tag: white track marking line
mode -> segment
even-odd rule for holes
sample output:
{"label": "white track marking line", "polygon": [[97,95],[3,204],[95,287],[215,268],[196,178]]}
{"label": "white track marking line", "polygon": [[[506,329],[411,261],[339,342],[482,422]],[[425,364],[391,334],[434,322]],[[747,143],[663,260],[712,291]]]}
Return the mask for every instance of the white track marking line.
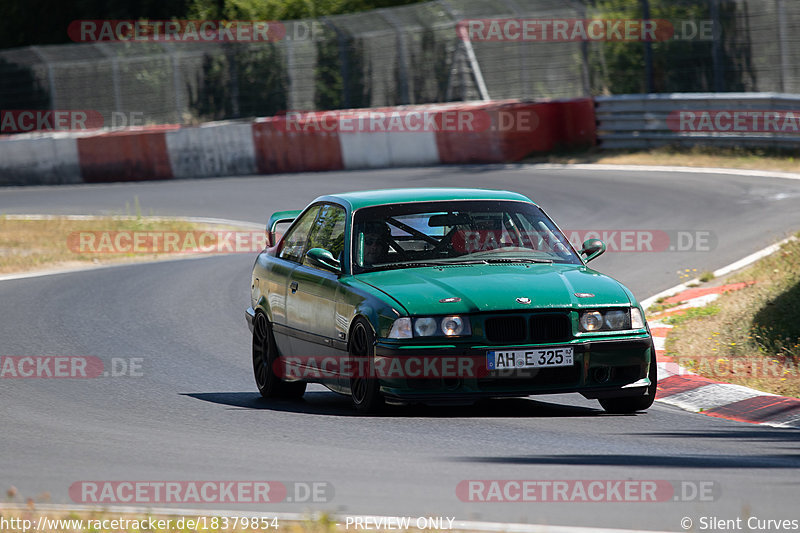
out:
{"label": "white track marking line", "polygon": [[523,165],[534,169],[553,170],[572,170],[620,171],[657,172],[672,172],[744,176],[800,180],[800,173],[787,172],[723,168],[719,167],[692,167],[676,166],[642,165],[600,164],[567,164],[545,163],[531,163]]}

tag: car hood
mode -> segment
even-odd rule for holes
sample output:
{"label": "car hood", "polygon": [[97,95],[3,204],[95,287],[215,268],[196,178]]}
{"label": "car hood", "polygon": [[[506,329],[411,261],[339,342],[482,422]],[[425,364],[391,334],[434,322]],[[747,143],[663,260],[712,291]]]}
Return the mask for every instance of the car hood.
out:
{"label": "car hood", "polygon": [[[390,296],[404,307],[410,315],[433,315],[549,308],[581,308],[611,305],[630,305],[632,301],[623,285],[612,278],[581,265],[543,264],[512,264],[508,265],[460,265],[393,270],[361,274],[356,276],[358,280],[370,285]],[[530,304],[517,302],[517,298],[530,298]],[[460,297],[459,301],[441,301]]]}

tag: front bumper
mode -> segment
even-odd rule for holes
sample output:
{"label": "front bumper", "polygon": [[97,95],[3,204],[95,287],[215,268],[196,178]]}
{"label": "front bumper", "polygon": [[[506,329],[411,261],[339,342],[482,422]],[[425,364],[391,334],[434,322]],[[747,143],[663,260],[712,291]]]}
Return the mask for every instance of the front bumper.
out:
{"label": "front bumper", "polygon": [[557,345],[487,346],[417,346],[377,341],[375,349],[375,363],[390,369],[393,363],[402,369],[409,359],[418,358],[429,360],[439,358],[470,359],[472,371],[448,373],[438,377],[435,372],[419,377],[381,376],[381,392],[388,400],[400,402],[423,401],[427,402],[468,400],[484,397],[514,397],[542,394],[577,392],[590,399],[642,395],[649,385],[648,372],[651,359],[652,339],[648,333],[618,338],[577,339],[556,346],[573,346],[573,362],[572,366],[532,369],[492,371],[486,370],[486,351],[509,348],[543,348]]}
{"label": "front bumper", "polygon": [[247,323],[250,331],[252,334],[254,328],[253,323],[255,316],[255,311],[252,307],[248,307],[245,312],[246,318]]}

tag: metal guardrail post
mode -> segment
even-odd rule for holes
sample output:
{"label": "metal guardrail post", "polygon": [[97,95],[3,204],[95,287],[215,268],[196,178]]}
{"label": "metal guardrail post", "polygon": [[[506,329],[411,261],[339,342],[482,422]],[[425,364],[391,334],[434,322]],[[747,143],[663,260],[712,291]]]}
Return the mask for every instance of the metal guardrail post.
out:
{"label": "metal guardrail post", "polygon": [[468,35],[465,36],[462,36],[463,40],[463,45],[469,62],[482,100],[486,101],[491,100],[486,86],[482,72],[470,40]]}
{"label": "metal guardrail post", "polygon": [[161,42],[161,46],[166,52],[169,57],[172,70],[174,101],[177,123],[183,123],[184,121],[183,113],[186,108],[183,98],[183,93],[181,89],[179,68],[180,54],[175,49],[173,43]]}
{"label": "metal guardrail post", "polygon": [[49,95],[49,106],[51,110],[55,110],[55,105],[57,89],[55,83],[52,63],[48,61],[44,54],[40,50],[38,46],[30,46],[31,50],[35,53],[40,60],[46,64],[48,77]]}
{"label": "metal guardrail post", "polygon": [[[581,73],[583,92],[583,96],[587,97],[591,96],[591,90],[589,68],[589,43],[586,39],[580,42],[581,56]],[[568,4],[577,14],[578,18],[585,20],[589,18],[587,6],[583,2],[575,0],[568,0]]]}
{"label": "metal guardrail post", "polygon": [[[653,93],[654,89],[653,70],[653,59],[652,42],[647,39],[643,40],[644,51],[645,73],[645,93]],[[650,9],[649,0],[641,0],[642,10],[642,20],[650,20]]]}
{"label": "metal guardrail post", "polygon": [[393,27],[396,34],[397,49],[399,66],[400,81],[400,105],[406,105],[412,103],[410,96],[408,77],[409,68],[408,59],[406,52],[407,45],[402,25],[395,15],[388,9],[379,9],[375,11],[388,22]]}
{"label": "metal guardrail post", "polygon": [[790,70],[787,41],[787,20],[784,0],[776,0],[776,5],[778,36],[778,44],[780,59],[780,89],[783,93],[789,90],[787,77]]}
{"label": "metal guardrail post", "polygon": [[343,32],[327,17],[322,17],[322,22],[334,31],[336,35],[339,50],[340,66],[340,71],[342,78],[342,104],[344,108],[351,108],[349,89],[349,65],[348,56],[346,48],[346,38]]}
{"label": "metal guardrail post", "polygon": [[458,32],[458,22],[460,18],[446,0],[439,0],[439,4],[455,22],[456,33],[459,40],[459,46],[465,53],[478,89],[481,99],[486,101],[490,99],[488,91],[479,64],[475,55],[473,47],[468,35],[460,35]]}
{"label": "metal guardrail post", "polygon": [[101,42],[92,44],[97,47],[105,57],[106,56],[111,63],[112,71],[112,83],[114,98],[114,107],[116,112],[122,112],[123,108],[122,96],[119,78],[119,70],[118,59],[115,55],[108,51],[106,46]]}
{"label": "metal guardrail post", "polygon": [[712,46],[713,80],[714,92],[724,92],[723,56],[722,58],[722,30],[719,11],[719,0],[710,0],[710,11],[712,22]]}
{"label": "metal guardrail post", "polygon": [[295,70],[295,61],[293,39],[288,37],[283,40],[286,52],[287,78],[288,90],[287,101],[287,106],[289,110],[294,110],[298,109],[297,98],[295,94],[296,82],[294,68]]}

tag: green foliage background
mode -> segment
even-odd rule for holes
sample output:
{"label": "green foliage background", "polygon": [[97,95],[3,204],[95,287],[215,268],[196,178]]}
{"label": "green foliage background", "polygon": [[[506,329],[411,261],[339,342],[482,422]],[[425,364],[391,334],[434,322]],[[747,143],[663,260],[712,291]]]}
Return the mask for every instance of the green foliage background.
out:
{"label": "green foliage background", "polygon": [[0,48],[17,47],[38,44],[54,44],[71,42],[67,34],[67,27],[73,20],[86,19],[166,19],[283,20],[318,17],[416,3],[421,0],[1,0],[0,5]]}

